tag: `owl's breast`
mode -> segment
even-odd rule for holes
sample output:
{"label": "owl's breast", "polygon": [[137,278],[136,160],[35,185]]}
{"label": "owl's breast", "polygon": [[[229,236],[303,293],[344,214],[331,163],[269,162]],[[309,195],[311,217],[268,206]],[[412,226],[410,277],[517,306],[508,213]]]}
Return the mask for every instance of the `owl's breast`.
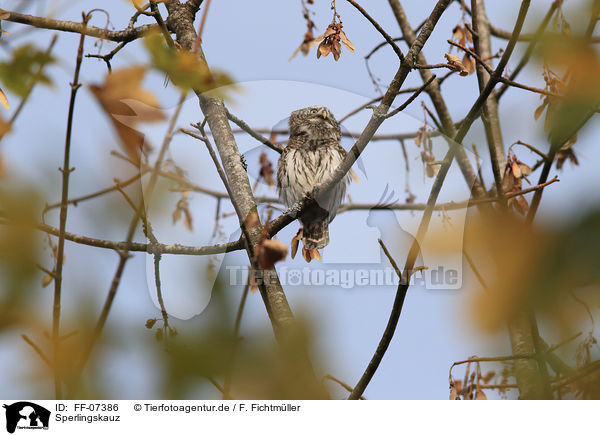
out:
{"label": "owl's breast", "polygon": [[335,143],[335,146],[326,145],[314,148],[312,147],[299,147],[287,148],[282,155],[279,162],[278,179],[278,185],[281,199],[289,206],[304,197],[305,194],[323,182],[337,167],[342,161],[345,155],[345,151]]}

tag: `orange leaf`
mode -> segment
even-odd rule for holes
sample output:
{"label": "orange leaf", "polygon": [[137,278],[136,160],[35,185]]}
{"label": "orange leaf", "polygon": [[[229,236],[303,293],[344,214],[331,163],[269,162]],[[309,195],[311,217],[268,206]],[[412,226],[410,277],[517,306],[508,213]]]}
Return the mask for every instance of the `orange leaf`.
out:
{"label": "orange leaf", "polygon": [[0,87],[0,105],[4,107],[6,110],[10,109],[10,105],[6,96]]}
{"label": "orange leaf", "polygon": [[90,85],[90,89],[104,110],[109,116],[127,154],[134,162],[139,162],[139,157],[141,152],[149,149],[149,145],[145,144],[144,135],[137,130],[139,122],[153,122],[163,120],[165,116],[160,109],[156,97],[149,91],[140,86],[146,71],[145,67],[135,66],[130,68],[117,71],[107,75],[104,85]]}
{"label": "orange leaf", "polygon": [[513,175],[517,178],[521,178],[522,175],[521,172],[520,168],[517,162],[515,161],[513,161],[511,165]]}
{"label": "orange leaf", "polygon": [[298,249],[299,243],[302,238],[303,229],[301,228],[300,228],[295,236],[292,238],[291,243],[291,258],[294,259]]}
{"label": "orange leaf", "polygon": [[263,269],[268,269],[273,267],[276,262],[277,262],[286,258],[288,249],[286,245],[280,241],[275,239],[272,240],[266,239],[256,247],[256,254],[259,266]]}
{"label": "orange leaf", "polygon": [[542,114],[547,104],[545,100],[544,103],[537,108],[534,114],[535,121],[536,119],[537,121]]}
{"label": "orange leaf", "polygon": [[42,282],[42,287],[44,288],[48,286],[53,280],[53,278],[51,275],[47,275],[43,277]]}

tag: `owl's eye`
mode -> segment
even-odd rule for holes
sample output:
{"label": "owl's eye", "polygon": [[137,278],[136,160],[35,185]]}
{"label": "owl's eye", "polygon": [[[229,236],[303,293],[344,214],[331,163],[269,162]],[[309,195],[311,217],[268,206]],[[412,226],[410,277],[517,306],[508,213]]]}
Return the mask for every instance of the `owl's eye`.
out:
{"label": "owl's eye", "polygon": [[318,109],[314,108],[310,110],[310,113],[317,113],[318,111]]}

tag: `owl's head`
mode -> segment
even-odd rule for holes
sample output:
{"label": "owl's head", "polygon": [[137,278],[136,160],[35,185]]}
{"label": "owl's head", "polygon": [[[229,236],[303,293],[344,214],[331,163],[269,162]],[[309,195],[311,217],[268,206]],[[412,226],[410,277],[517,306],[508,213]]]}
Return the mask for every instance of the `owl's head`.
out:
{"label": "owl's head", "polygon": [[337,121],[331,111],[327,107],[317,106],[313,106],[293,111],[289,119],[290,136],[297,136],[306,135],[314,139],[332,139],[340,141],[341,137],[341,130]]}

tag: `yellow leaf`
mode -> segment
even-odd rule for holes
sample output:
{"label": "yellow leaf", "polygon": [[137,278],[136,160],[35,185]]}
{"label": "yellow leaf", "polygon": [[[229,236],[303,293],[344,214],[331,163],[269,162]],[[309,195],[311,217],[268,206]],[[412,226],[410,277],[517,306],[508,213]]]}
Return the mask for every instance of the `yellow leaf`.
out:
{"label": "yellow leaf", "polygon": [[136,9],[141,10],[141,9],[144,4],[144,0],[130,0],[130,1]]}
{"label": "yellow leaf", "polygon": [[0,105],[2,105],[6,110],[10,109],[10,106],[7,98],[1,88],[0,90]]}
{"label": "yellow leaf", "polygon": [[42,282],[42,287],[44,288],[48,286],[53,280],[53,278],[51,275],[47,275],[43,277]]}

